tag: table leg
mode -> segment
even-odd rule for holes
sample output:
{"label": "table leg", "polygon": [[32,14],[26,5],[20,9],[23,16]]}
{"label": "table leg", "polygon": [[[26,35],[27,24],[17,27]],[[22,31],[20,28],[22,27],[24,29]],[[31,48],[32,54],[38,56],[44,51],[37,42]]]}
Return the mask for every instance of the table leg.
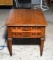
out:
{"label": "table leg", "polygon": [[44,38],[41,38],[40,50],[40,54],[42,57],[43,52],[44,42]]}
{"label": "table leg", "polygon": [[12,38],[8,38],[8,46],[10,55],[12,56]]}

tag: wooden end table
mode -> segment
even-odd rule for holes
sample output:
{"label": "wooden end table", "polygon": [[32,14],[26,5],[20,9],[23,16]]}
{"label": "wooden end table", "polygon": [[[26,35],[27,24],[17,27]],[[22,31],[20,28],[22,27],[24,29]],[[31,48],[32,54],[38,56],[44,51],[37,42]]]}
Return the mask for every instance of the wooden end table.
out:
{"label": "wooden end table", "polygon": [[35,9],[37,10],[31,9],[11,9],[9,16],[6,22],[6,24],[8,32],[8,44],[11,57],[12,55],[12,38],[40,38],[41,39],[40,48],[40,55],[42,56],[43,49],[44,45],[45,35],[45,28],[47,25],[47,23],[44,16],[42,11],[40,10],[42,9]]}

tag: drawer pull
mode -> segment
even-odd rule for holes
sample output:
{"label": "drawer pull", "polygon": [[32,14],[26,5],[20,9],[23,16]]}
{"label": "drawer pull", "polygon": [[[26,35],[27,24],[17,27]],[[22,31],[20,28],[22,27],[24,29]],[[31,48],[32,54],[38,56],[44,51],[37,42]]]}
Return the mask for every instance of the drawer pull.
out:
{"label": "drawer pull", "polygon": [[25,37],[28,37],[28,34],[25,34]]}
{"label": "drawer pull", "polygon": [[29,29],[25,28],[25,32],[26,31]]}

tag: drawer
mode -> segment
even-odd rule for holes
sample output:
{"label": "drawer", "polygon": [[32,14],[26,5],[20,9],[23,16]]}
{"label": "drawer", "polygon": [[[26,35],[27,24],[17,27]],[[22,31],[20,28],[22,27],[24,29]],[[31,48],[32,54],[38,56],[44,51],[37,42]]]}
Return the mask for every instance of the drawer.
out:
{"label": "drawer", "polygon": [[11,31],[15,32],[18,31],[16,32],[23,31],[41,31],[42,29],[42,27],[11,27]]}
{"label": "drawer", "polygon": [[13,32],[12,35],[13,38],[24,38],[31,37],[31,33],[30,33],[24,32],[26,33],[22,32],[15,32],[17,33]]}
{"label": "drawer", "polygon": [[31,27],[22,27],[22,31],[31,31]]}
{"label": "drawer", "polygon": [[43,36],[42,35],[42,33],[40,32],[12,32],[12,37],[15,38],[28,38],[26,37],[31,38],[35,38]]}
{"label": "drawer", "polygon": [[43,27],[11,27],[11,35],[13,38],[17,38],[15,37],[19,38],[23,38],[27,37],[32,38],[44,37],[45,35],[45,28]]}
{"label": "drawer", "polygon": [[31,37],[31,33],[29,32],[24,32],[26,33],[22,33],[22,37]]}
{"label": "drawer", "polygon": [[11,31],[14,32],[15,32],[18,31],[16,32],[23,31],[31,31],[31,27],[11,27]]}

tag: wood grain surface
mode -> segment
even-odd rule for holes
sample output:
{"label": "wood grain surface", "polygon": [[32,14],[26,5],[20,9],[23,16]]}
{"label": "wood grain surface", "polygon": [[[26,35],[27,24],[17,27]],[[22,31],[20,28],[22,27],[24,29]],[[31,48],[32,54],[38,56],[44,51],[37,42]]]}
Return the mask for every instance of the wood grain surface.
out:
{"label": "wood grain surface", "polygon": [[6,22],[6,26],[46,26],[47,24],[47,23],[44,16],[42,11],[40,10],[42,9],[35,9],[37,10],[33,9],[11,9],[9,16]]}

